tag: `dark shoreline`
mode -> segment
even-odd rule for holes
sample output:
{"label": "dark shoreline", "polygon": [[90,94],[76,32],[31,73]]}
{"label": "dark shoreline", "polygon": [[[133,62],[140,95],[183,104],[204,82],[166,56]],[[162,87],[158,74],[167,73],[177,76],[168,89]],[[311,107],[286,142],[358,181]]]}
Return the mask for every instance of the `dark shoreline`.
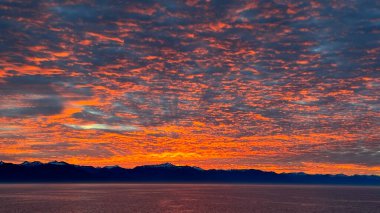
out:
{"label": "dark shoreline", "polygon": [[362,184],[363,185],[355,184],[311,184],[289,183],[248,183],[226,182],[168,182],[110,182],[112,181],[106,182],[93,182],[87,181],[89,182],[0,182],[0,185],[59,185],[116,185],[145,185],[149,186],[158,185],[198,185],[200,186],[205,185],[210,185],[215,186],[219,185],[224,186],[232,185],[241,186],[247,185],[248,186],[261,186],[266,187],[264,186],[272,187],[270,186],[287,187],[297,187],[295,186],[304,187],[311,187],[309,188],[317,187],[346,188],[344,187],[361,188],[379,188],[380,190],[380,185],[372,185],[366,184],[368,185]]}

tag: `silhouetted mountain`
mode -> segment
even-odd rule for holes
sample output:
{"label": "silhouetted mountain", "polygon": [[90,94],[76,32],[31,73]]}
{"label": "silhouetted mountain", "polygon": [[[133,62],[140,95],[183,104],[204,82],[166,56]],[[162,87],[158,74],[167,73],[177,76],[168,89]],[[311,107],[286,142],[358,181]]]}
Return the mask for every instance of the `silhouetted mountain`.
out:
{"label": "silhouetted mountain", "polygon": [[380,185],[380,176],[368,175],[356,175],[352,176],[342,175],[311,175],[303,173],[282,173],[266,172],[252,169],[244,170],[204,170],[198,167],[184,166],[178,166],[168,163],[156,165],[152,165],[138,166],[132,169],[127,169],[116,166],[97,167],[87,166],[81,166],[55,161],[47,163],[36,162],[26,162],[19,164],[7,163],[0,161],[0,182],[187,182],[228,183],[250,183],[305,184],[340,184],[363,185]]}

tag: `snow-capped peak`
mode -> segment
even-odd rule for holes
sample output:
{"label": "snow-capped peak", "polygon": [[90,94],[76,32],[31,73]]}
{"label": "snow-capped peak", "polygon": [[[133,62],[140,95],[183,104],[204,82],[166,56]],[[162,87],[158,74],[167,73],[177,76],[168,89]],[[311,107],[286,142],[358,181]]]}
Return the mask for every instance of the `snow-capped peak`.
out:
{"label": "snow-capped peak", "polygon": [[177,166],[171,163],[167,163],[169,162],[161,164],[156,165],[156,167],[163,167],[167,168],[171,167],[175,167]]}
{"label": "snow-capped peak", "polygon": [[28,162],[30,161],[23,161],[25,162],[21,163],[21,165],[26,166],[38,166],[42,165],[42,163],[38,161]]}
{"label": "snow-capped peak", "polygon": [[54,165],[59,165],[60,166],[67,165],[69,164],[63,161],[52,161],[47,164]]}

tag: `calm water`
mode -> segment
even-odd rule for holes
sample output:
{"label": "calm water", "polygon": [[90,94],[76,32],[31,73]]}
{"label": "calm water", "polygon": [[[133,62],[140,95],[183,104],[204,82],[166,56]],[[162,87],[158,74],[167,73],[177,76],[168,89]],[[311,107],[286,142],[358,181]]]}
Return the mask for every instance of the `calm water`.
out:
{"label": "calm water", "polygon": [[318,186],[260,185],[176,184],[4,184],[0,185],[0,212],[108,212],[240,212],[370,212],[380,212],[380,187]]}

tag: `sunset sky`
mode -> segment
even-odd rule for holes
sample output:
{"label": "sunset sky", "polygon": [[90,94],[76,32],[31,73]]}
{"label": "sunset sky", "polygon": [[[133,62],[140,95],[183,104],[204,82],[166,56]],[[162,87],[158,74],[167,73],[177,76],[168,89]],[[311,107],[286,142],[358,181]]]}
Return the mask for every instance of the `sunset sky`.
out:
{"label": "sunset sky", "polygon": [[119,165],[123,167],[170,162],[176,164],[222,169],[253,168],[269,171],[286,172],[365,174],[380,174],[380,1],[368,0],[252,0],[248,1],[216,0],[200,1],[196,0],[92,1],[0,0],[0,160],[17,163],[36,160],[44,162],[56,160],[83,165],[103,166],[108,165]]}

